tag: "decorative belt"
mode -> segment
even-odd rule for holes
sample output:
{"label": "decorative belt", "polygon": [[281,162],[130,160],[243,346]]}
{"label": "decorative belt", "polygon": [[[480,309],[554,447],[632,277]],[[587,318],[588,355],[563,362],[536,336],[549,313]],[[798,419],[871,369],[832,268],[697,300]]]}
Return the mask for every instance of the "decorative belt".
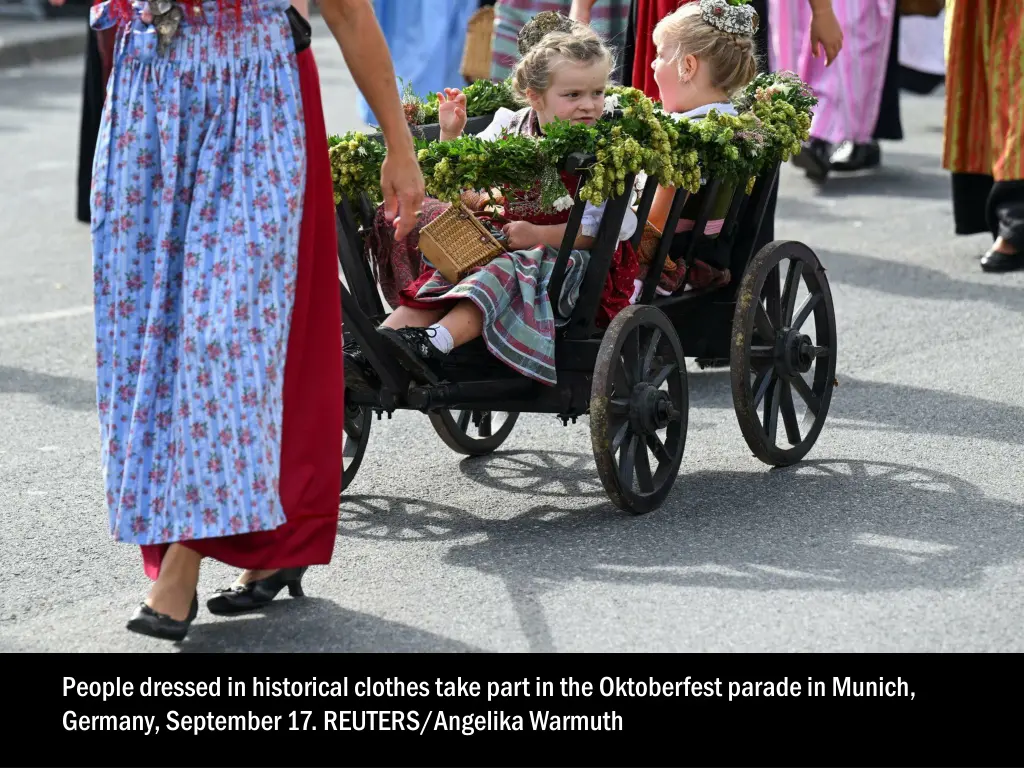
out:
{"label": "decorative belt", "polygon": [[[143,27],[137,31],[146,33],[145,26],[150,34],[155,32],[156,52],[161,55],[167,52],[184,16],[184,12],[175,0],[149,0],[146,9],[134,21],[132,26]],[[290,4],[286,11],[292,33],[296,53],[300,53],[310,47],[312,34],[311,24]],[[95,29],[105,29],[114,25],[115,21],[112,17],[109,0],[105,0],[91,7],[90,25]],[[152,40],[151,36],[143,46],[152,53]]]}

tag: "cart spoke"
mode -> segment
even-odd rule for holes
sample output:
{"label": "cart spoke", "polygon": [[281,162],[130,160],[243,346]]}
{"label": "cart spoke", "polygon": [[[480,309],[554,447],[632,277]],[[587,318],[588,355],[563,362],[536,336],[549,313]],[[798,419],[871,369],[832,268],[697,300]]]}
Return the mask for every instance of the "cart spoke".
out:
{"label": "cart spoke", "polygon": [[472,413],[468,410],[464,410],[459,413],[459,417],[457,423],[458,427],[463,433],[467,433]]}
{"label": "cart spoke", "polygon": [[790,444],[796,446],[801,442],[801,437],[792,394],[792,389],[789,381],[782,381],[780,406],[787,436]]}
{"label": "cart spoke", "polygon": [[653,477],[651,470],[648,453],[645,444],[637,440],[636,468],[636,476],[641,493],[652,493],[654,490]]}
{"label": "cart spoke", "polygon": [[753,409],[756,410],[765,396],[769,386],[775,380],[775,369],[773,367],[764,371],[755,382],[753,389],[754,394],[753,399]]}
{"label": "cart spoke", "polygon": [[630,423],[628,420],[621,425],[613,438],[610,448],[611,453],[613,454],[618,451],[626,437],[631,434]]}
{"label": "cart spoke", "polygon": [[632,434],[627,444],[622,450],[620,455],[619,470],[619,476],[620,484],[623,489],[630,489],[633,485],[634,470],[636,465],[636,456],[639,440],[637,435]]}
{"label": "cart spoke", "polygon": [[657,434],[647,435],[647,445],[650,449],[658,463],[659,467],[663,464],[670,464],[672,458],[664,444]]}
{"label": "cart spoke", "polygon": [[777,432],[779,409],[779,386],[781,379],[775,378],[769,386],[765,399],[765,406],[763,420],[763,425],[771,445],[777,445]]}
{"label": "cart spoke", "polygon": [[807,319],[824,296],[820,293],[814,293],[807,296],[802,303],[791,325],[792,330],[800,330]]}
{"label": "cart spoke", "polygon": [[766,342],[774,342],[775,338],[775,329],[765,310],[764,306],[759,303],[755,310],[754,322],[756,335]]}
{"label": "cart spoke", "polygon": [[662,333],[661,329],[655,328],[648,343],[642,366],[640,373],[641,380],[646,380],[650,372],[654,357],[661,339]]}
{"label": "cart spoke", "polygon": [[609,400],[609,412],[613,414],[620,415],[629,413],[629,400],[624,398],[613,398]]}
{"label": "cart spoke", "polygon": [[478,430],[478,433],[481,438],[491,437],[492,433],[492,416],[491,412],[487,411],[483,413],[480,419]]}
{"label": "cart spoke", "polygon": [[629,333],[626,337],[623,344],[621,352],[624,370],[629,384],[631,388],[643,379],[640,368],[641,363],[639,334],[638,329]]}
{"label": "cart spoke", "polygon": [[795,374],[789,377],[789,381],[797,392],[807,405],[809,412],[817,416],[820,408],[820,402],[818,398],[812,391],[804,379],[799,374]]}
{"label": "cart spoke", "polygon": [[792,323],[796,297],[800,285],[803,268],[803,262],[794,260],[789,262],[789,271],[787,272],[785,286],[782,297],[781,316],[779,325],[785,327]]}
{"label": "cart spoke", "polygon": [[677,364],[675,363],[671,363],[668,365],[664,366],[650,382],[654,388],[660,388],[668,379],[671,374],[676,370]]}

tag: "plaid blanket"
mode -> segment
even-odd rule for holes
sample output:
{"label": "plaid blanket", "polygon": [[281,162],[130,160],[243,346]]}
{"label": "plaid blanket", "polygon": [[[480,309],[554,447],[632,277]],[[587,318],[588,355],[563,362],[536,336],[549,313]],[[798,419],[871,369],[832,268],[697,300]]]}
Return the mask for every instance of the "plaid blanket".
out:
{"label": "plaid blanket", "polygon": [[416,294],[417,300],[426,302],[469,298],[483,313],[483,337],[488,348],[497,358],[521,374],[548,385],[556,384],[554,339],[556,328],[567,320],[577,300],[590,252],[575,250],[571,253],[557,307],[557,317],[548,295],[548,286],[557,258],[557,248],[538,247],[533,249],[507,252],[483,266],[476,268],[456,285],[449,283],[436,269]]}

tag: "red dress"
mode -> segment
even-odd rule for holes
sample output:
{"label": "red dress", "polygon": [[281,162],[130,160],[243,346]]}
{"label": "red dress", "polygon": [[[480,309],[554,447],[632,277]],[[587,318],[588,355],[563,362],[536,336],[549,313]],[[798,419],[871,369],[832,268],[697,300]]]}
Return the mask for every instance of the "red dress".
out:
{"label": "red dress", "polygon": [[653,41],[654,28],[660,20],[691,0],[634,0],[636,7],[636,38],[634,44],[634,53],[631,85],[653,100],[660,100],[660,92],[655,80],[652,65],[657,57],[657,48]]}
{"label": "red dress", "polygon": [[[344,403],[340,293],[338,273],[336,219],[325,122],[317,68],[311,47],[297,55],[305,124],[308,167],[300,235],[296,292],[284,374],[282,448],[279,490],[287,522],[274,530],[183,542],[186,547],[234,567],[249,569],[275,569],[330,563],[336,539],[342,467],[343,413]],[[153,580],[157,577],[166,545],[142,546],[145,573]]]}

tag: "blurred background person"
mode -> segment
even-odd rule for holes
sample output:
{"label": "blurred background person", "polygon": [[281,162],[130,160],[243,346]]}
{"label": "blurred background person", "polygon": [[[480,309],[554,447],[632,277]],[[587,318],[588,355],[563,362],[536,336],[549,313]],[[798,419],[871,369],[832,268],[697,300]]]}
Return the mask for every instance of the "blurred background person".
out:
{"label": "blurred background person", "polygon": [[992,273],[1024,269],[1024,114],[1020,108],[1024,91],[1024,20],[1020,0],[946,0],[947,36],[946,115],[944,138],[943,167],[952,172],[952,191],[955,231],[959,236],[991,231],[995,242],[981,257],[981,268]]}
{"label": "blurred background person", "polygon": [[[432,93],[443,92],[444,88],[458,87],[463,81],[461,68],[469,20],[481,5],[477,0],[373,0],[373,6],[378,23],[384,33],[394,64],[395,73],[400,82],[400,93],[407,87],[422,99]],[[364,96],[360,93],[359,102],[360,118],[369,125],[379,124]]]}
{"label": "blurred background person", "polygon": [[541,12],[555,12],[588,23],[595,32],[601,36],[613,51],[616,59],[611,76],[611,82],[624,83],[623,59],[624,51],[630,41],[627,30],[630,10],[630,0],[588,0],[584,3],[572,0],[498,0],[495,4],[495,23],[492,50],[491,80],[496,82],[506,80],[519,58],[518,39],[519,32],[528,21]]}

